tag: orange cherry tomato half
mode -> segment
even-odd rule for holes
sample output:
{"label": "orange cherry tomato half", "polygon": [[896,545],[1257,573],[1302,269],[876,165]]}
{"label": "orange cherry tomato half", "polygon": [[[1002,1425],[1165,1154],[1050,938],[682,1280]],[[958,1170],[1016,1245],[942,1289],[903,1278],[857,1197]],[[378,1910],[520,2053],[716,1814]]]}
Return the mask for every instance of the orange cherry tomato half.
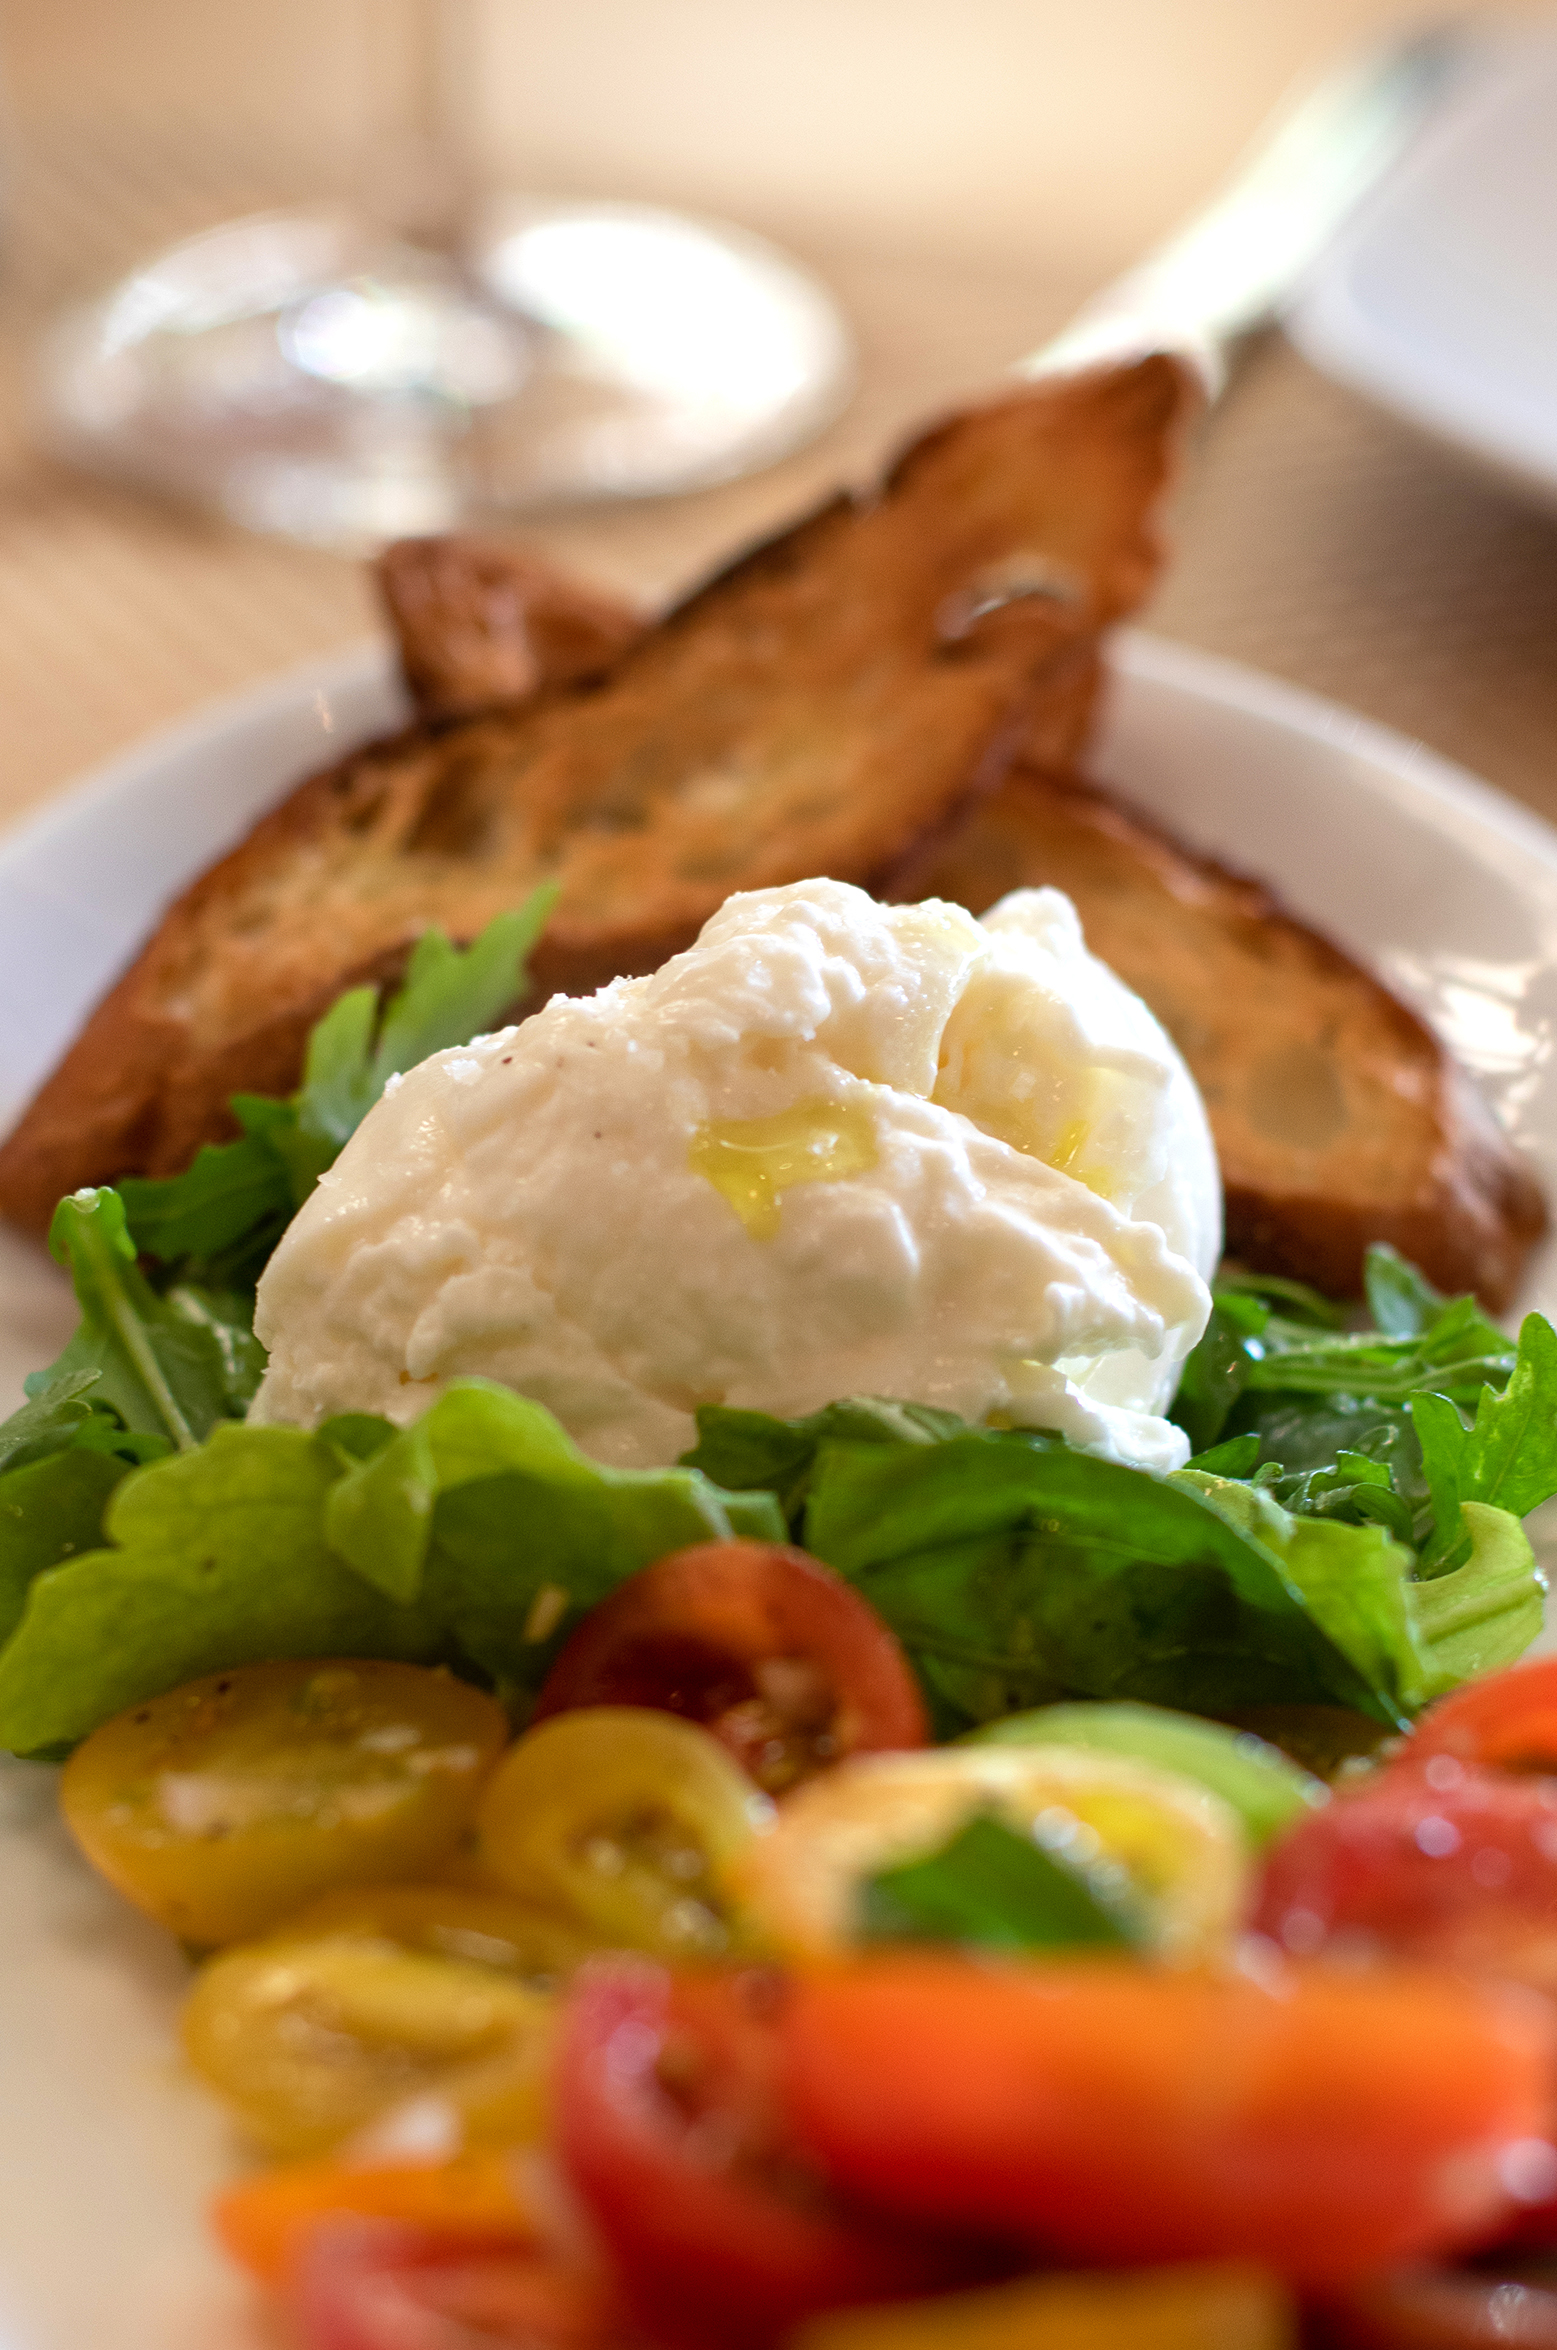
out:
{"label": "orange cherry tomato half", "polygon": [[784,2103],[798,2138],[838,2186],[883,2209],[1010,2232],[1063,2261],[1138,2263],[1203,2258],[1253,2259],[1301,2284],[1324,2284],[1487,2237],[1548,2120],[1557,2028],[1547,2006],[1523,1993],[1424,1973],[1276,1969],[1272,1981],[1079,1961],[1021,1967],[903,1956],[796,1976],[781,2014]]}
{"label": "orange cherry tomato half", "polygon": [[1419,1768],[1440,1756],[1466,1765],[1522,1775],[1557,1775],[1557,1658],[1513,1668],[1465,1685],[1429,1708],[1391,1761],[1392,1770]]}
{"label": "orange cherry tomato half", "polygon": [[634,1705],[677,1713],[709,1729],[768,1793],[777,1794],[848,1754],[924,1746],[929,1735],[925,1709],[914,1675],[895,1637],[863,1598],[829,1568],[795,1548],[744,1540],[695,1546],[667,1556],[635,1575],[590,1613],[559,1655],[542,1690],[534,1718],[583,1707]]}
{"label": "orange cherry tomato half", "polygon": [[771,2006],[780,1993],[777,1979],[757,1971],[670,1972],[648,1961],[623,1956],[586,1965],[570,1996],[554,2085],[556,2144],[564,2169],[610,2252],[634,2313],[654,2338],[685,2345],[766,2350],[809,2314],[839,2306],[905,2298],[970,2274],[963,2250],[843,2208],[789,2134],[772,2079],[778,2055]]}
{"label": "orange cherry tomato half", "polygon": [[500,2240],[533,2247],[537,2231],[533,2216],[516,2189],[516,2164],[511,2149],[486,2148],[462,2153],[442,2162],[341,2163],[328,2160],[287,2164],[248,2175],[219,2194],[211,2213],[214,2230],[228,2254],[263,2283],[279,2284],[295,2264],[308,2237],[319,2227],[348,2220],[394,2221],[446,2239],[453,2250],[474,2240],[484,2251]]}

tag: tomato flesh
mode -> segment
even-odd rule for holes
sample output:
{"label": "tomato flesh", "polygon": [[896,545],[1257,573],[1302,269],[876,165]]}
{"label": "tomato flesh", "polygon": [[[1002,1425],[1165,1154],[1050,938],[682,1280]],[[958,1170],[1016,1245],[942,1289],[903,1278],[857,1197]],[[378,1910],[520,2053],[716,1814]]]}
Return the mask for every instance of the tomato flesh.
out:
{"label": "tomato flesh", "polygon": [[790,2142],[774,2091],[773,1979],[758,1974],[674,1975],[642,1961],[615,1958],[586,1968],[570,1999],[556,2074],[557,2135],[560,2158],[619,2266],[633,2309],[657,2337],[678,2344],[767,2344],[815,2310],[913,2294],[968,2270],[959,2255],[840,2213],[817,2171]]}
{"label": "tomato flesh", "polygon": [[785,2102],[801,2140],[842,2187],[888,2209],[1003,2228],[1064,2259],[1107,2262],[1239,2257],[1257,2260],[1300,2282],[1323,2282],[1483,2236],[1508,2200],[1503,2173],[1547,2124],[1555,2023],[1545,2005],[1521,1993],[1422,1974],[1278,1970],[1274,1982],[1081,1961],[1005,1967],[904,1956],[798,1977],[780,2018]]}
{"label": "tomato flesh", "polygon": [[1397,1766],[1303,1821],[1273,1848],[1266,1862],[1253,1922],[1295,1956],[1310,1956],[1338,1944],[1353,1954],[1390,1953],[1519,1980],[1557,1992],[1557,1782],[1504,1777],[1473,1769],[1440,1752],[1414,1771]]}
{"label": "tomato flesh", "polygon": [[708,1728],[768,1793],[776,1794],[847,1754],[923,1746],[929,1729],[919,1686],[897,1641],[869,1604],[829,1568],[793,1547],[744,1540],[700,1545],[672,1554],[636,1574],[589,1614],[557,1659],[540,1695],[535,1718],[587,1706],[646,1706],[679,1714]]}

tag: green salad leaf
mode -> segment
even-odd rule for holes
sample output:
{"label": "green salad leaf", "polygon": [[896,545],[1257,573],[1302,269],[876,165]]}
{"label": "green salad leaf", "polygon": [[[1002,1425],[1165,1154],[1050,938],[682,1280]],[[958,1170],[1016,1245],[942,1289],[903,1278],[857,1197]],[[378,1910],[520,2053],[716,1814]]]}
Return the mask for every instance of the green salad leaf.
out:
{"label": "green salad leaf", "polygon": [[787,1421],[754,1411],[707,1405],[697,1409],[698,1446],[683,1456],[683,1466],[696,1468],[718,1485],[734,1489],[765,1489],[776,1495],[790,1525],[799,1528],[819,1451],[826,1441],[923,1446],[966,1432],[968,1424],[955,1414],[932,1407],[867,1396],[835,1402],[808,1416]]}
{"label": "green salad leaf", "polygon": [[1488,1503],[1522,1518],[1557,1492],[1557,1334],[1543,1316],[1531,1314],[1523,1322],[1511,1376],[1500,1394],[1489,1384],[1482,1387],[1469,1424],[1448,1396],[1432,1394],[1412,1398],[1411,1413],[1432,1505],[1435,1535],[1429,1555],[1456,1562],[1470,1542],[1462,1524],[1463,1507],[1467,1502]]}
{"label": "green salad leaf", "polygon": [[428,1615],[388,1603],[330,1551],[324,1532],[325,1498],[342,1471],[331,1446],[300,1431],[220,1425],[206,1444],[128,1476],[109,1498],[104,1524],[109,1543],[35,1577],[20,1625],[0,1655],[0,1742],[20,1753],[52,1750],[76,1740],[118,1711],[205,1672],[264,1658],[349,1655],[435,1661],[447,1651],[443,1631]]}
{"label": "green salad leaf", "polygon": [[29,1400],[0,1426],[0,1473],[26,1465],[71,1445],[94,1413],[88,1392],[99,1383],[99,1373],[89,1367],[70,1372],[35,1375],[28,1380]]}
{"label": "green salad leaf", "polygon": [[[0,1605],[21,1616],[0,1654],[0,1744],[22,1753],[54,1751],[79,1739],[111,1714],[201,1673],[263,1657],[345,1655],[447,1662],[518,1696],[537,1687],[580,1612],[666,1550],[739,1534],[782,1539],[784,1522],[771,1495],[724,1495],[694,1470],[615,1471],[587,1460],[543,1408],[486,1382],[456,1384],[408,1431],[356,1414],[310,1435],[280,1427],[216,1424],[205,1443],[132,1472],[108,1455],[63,1451],[0,1478]],[[24,1489],[7,1551],[6,1493],[49,1474],[60,1481],[44,1495]]]}
{"label": "green salad leaf", "polygon": [[[1406,1719],[1403,1691],[1419,1679],[1412,1656],[1381,1655],[1364,1598],[1353,1621],[1338,1602],[1323,1623],[1277,1549],[1184,1481],[1159,1478],[1050,1443],[1023,1442],[1016,1432],[969,1432],[924,1448],[826,1444],[816,1464],[802,1528],[805,1545],[855,1582],[901,1638],[935,1699],[944,1725],[957,1728],[1066,1695],[1135,1700],[1216,1715],[1268,1703],[1323,1702],[1349,1705],[1395,1727]],[[1334,1526],[1322,1530],[1339,1555],[1374,1549],[1381,1532]]]}
{"label": "green salad leaf", "polygon": [[316,1025],[308,1039],[302,1087],[290,1100],[236,1095],[231,1106],[243,1133],[237,1141],[204,1147],[184,1174],[169,1178],[125,1178],[119,1186],[136,1250],[192,1279],[222,1287],[252,1286],[283,1230],[393,1077],[431,1054],[485,1032],[526,992],[525,964],[556,899],[556,884],[544,884],[520,908],[498,915],[466,949],[457,948],[437,926],[424,931],[411,954],[402,983],[385,1001],[371,985],[348,990]]}
{"label": "green salad leaf", "polygon": [[9,1639],[23,1615],[29,1590],[36,1576],[72,1556],[93,1549],[101,1542],[104,1513],[110,1494],[129,1471],[129,1463],[109,1452],[70,1445],[0,1475],[0,1645]]}
{"label": "green salad leaf", "polygon": [[929,1941],[1011,1952],[1081,1947],[1131,1949],[1143,1943],[1141,1925],[1125,1901],[1105,1895],[1087,1874],[987,1812],[968,1820],[939,1851],[878,1873],[862,1886],[858,1904],[860,1937],[866,1941]]}
{"label": "green salad leaf", "polygon": [[121,1199],[113,1190],[83,1190],[60,1201],[50,1232],[51,1253],[70,1270],[82,1318],[79,1328],[50,1370],[32,1375],[24,1385],[35,1404],[53,1395],[56,1413],[87,1397],[82,1380],[91,1380],[89,1405],[109,1406],[127,1429],[160,1438],[180,1450],[192,1450],[220,1420],[240,1417],[260,1382],[264,1359],[240,1301],[180,1283],[159,1297],[139,1270]]}

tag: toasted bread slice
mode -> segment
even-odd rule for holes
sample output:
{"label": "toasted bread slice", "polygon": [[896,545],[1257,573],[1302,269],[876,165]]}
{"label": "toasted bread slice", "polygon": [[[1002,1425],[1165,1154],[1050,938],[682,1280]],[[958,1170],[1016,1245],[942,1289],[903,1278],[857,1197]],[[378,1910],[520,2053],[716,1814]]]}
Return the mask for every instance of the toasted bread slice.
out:
{"label": "toasted bread slice", "polygon": [[376,744],[303,785],[179,900],[0,1150],[0,1208],[41,1229],[61,1192],[131,1172],[179,1169],[203,1140],[231,1131],[225,1104],[233,1090],[284,1091],[296,1082],[306,1030],[346,984],[391,975],[426,925],[466,939],[546,878],[561,884],[557,909],[531,965],[538,990],[591,987],[614,975],[648,970],[688,943],[729,893],[823,873],[881,889],[998,782],[1020,739],[1061,760],[1075,751],[1093,699],[1099,630],[1141,600],[1158,567],[1157,505],[1197,394],[1185,369],[1162,358],[1031,388],[951,418],[911,446],[870,501],[839,498],[724,572],[631,646],[602,683],[549,688],[525,706]]}
{"label": "toasted bread slice", "polygon": [[1228,1251],[1254,1268],[1294,1275],[1339,1298],[1359,1292],[1364,1248],[1389,1241],[1447,1292],[1475,1291],[1494,1310],[1506,1305],[1548,1216],[1540,1193],[1466,1076],[1420,1019],[1357,962],[1285,910],[1267,888],[1198,855],[1100,789],[1060,773],[1023,765],[971,818],[952,845],[921,868],[913,894],[945,895],[980,913],[1011,887],[1054,884],[1075,901],[1089,946],[1147,1001],[1178,1043],[1204,1095],[1224,1175]]}
{"label": "toasted bread slice", "polygon": [[462,717],[527,700],[545,686],[601,678],[645,629],[645,618],[626,604],[575,580],[524,548],[450,535],[397,541],[375,565],[381,597],[398,643],[406,683],[422,716],[438,719]]}

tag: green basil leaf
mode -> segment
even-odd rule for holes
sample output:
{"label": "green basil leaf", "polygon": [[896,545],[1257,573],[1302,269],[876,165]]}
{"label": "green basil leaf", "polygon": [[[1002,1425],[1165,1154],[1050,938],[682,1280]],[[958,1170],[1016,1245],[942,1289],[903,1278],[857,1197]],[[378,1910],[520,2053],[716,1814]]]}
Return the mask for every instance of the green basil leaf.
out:
{"label": "green basil leaf", "polygon": [[1106,1896],[1083,1870],[1050,1853],[997,1818],[984,1813],[967,1821],[938,1852],[876,1874],[861,1886],[858,1898],[858,1930],[863,1941],[930,1941],[1012,1952],[1080,1948],[1131,1949],[1145,1940],[1137,1918],[1117,1896]]}

